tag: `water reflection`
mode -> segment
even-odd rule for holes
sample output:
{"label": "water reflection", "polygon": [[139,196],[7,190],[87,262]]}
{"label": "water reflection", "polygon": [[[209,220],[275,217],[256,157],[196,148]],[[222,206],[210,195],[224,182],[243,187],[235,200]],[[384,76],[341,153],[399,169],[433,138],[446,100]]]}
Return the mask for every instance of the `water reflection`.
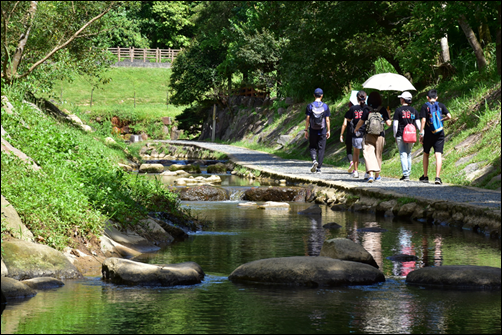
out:
{"label": "water reflection", "polygon": [[310,222],[309,227],[308,235],[303,235],[302,238],[304,242],[305,246],[305,256],[319,256],[324,242],[326,233],[322,223],[322,216],[315,216],[313,217],[309,217]]}

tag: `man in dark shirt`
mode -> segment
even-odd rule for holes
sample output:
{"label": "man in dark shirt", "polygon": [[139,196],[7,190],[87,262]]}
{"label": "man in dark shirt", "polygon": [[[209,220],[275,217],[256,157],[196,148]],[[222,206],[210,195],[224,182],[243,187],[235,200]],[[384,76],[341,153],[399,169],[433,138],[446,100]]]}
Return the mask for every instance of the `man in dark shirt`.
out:
{"label": "man in dark shirt", "polygon": [[359,104],[351,107],[347,113],[346,111],[344,124],[341,131],[341,139],[342,141],[342,136],[345,130],[345,125],[347,122],[348,128],[348,133],[351,133],[352,146],[354,150],[354,153],[352,157],[353,161],[353,166],[354,170],[352,174],[353,178],[359,178],[358,168],[359,164],[359,155],[362,148],[364,129],[362,129],[361,134],[358,135],[354,134],[354,129],[358,122],[361,118],[363,114],[363,110],[367,96],[364,91],[359,91],[357,94],[357,99]]}
{"label": "man in dark shirt", "polygon": [[[330,111],[328,106],[322,102],[323,94],[322,89],[317,88],[314,92],[315,101],[307,105],[306,112],[305,138],[309,140],[309,148],[311,157],[313,162],[311,169],[311,173],[321,173],[321,169],[323,161],[327,138],[328,140],[330,136]],[[322,115],[322,125],[315,125],[315,115],[319,110]]]}
{"label": "man in dark shirt", "polygon": [[[420,141],[423,145],[424,152],[423,157],[423,168],[424,172],[423,176],[419,179],[421,182],[428,183],[428,170],[430,150],[433,146],[436,159],[436,173],[435,184],[441,185],[442,183],[440,176],[442,165],[442,156],[445,138],[444,129],[436,133],[432,133],[430,125],[425,121],[429,119],[429,107],[426,102],[421,108],[420,113],[421,122],[420,135]],[[439,102],[438,103],[442,117],[442,122],[451,119],[451,115],[445,105]],[[438,99],[437,91],[433,89],[428,92],[427,97],[429,103],[434,104]]]}

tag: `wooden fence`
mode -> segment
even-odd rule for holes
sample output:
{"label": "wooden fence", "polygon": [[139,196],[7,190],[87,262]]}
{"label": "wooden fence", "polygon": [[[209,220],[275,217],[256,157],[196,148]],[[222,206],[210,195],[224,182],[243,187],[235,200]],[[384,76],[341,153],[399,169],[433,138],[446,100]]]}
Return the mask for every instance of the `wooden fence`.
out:
{"label": "wooden fence", "polygon": [[130,60],[132,63],[134,59],[138,59],[144,62],[151,62],[160,63],[167,60],[173,61],[181,51],[183,49],[159,49],[127,48],[123,48],[120,47],[116,48],[107,48],[111,53],[118,56],[118,61],[125,61]]}

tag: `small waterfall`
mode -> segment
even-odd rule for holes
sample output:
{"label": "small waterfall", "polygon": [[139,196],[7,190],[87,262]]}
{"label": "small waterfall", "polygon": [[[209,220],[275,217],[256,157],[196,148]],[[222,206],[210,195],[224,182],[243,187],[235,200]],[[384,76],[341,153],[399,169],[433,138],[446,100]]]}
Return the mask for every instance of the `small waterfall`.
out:
{"label": "small waterfall", "polygon": [[229,194],[229,200],[232,201],[238,201],[243,199],[245,191],[249,188],[241,188],[243,187],[238,188],[224,187],[228,190]]}

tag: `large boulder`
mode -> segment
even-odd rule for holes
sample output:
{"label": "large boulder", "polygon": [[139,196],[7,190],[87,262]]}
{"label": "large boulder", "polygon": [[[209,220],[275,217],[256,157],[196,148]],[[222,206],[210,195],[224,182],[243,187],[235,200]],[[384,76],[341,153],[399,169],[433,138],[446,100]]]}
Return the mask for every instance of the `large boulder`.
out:
{"label": "large boulder", "polygon": [[218,162],[218,163],[207,166],[207,172],[210,173],[226,173],[227,169],[227,165],[220,162]]}
{"label": "large boulder", "polygon": [[112,282],[116,284],[152,286],[161,286],[190,285],[197,284],[201,282],[204,276],[202,269],[196,263],[190,262],[182,264],[166,265],[158,265],[148,264],[117,258],[108,258],[103,262],[102,269],[102,276],[103,280]]}
{"label": "large boulder", "polygon": [[305,202],[307,192],[304,188],[284,187],[269,187],[265,188],[261,187],[253,188],[247,190],[244,195],[244,200],[254,201],[254,202],[258,201],[293,202]]}
{"label": "large boulder", "polygon": [[211,186],[207,186],[197,186],[189,188],[185,188],[181,190],[179,194],[181,200],[192,201],[221,201],[228,200],[229,196],[228,191],[222,188]]}
{"label": "large boulder", "polygon": [[380,268],[379,267],[371,254],[367,251],[360,245],[348,239],[342,238],[335,238],[330,240],[326,240],[323,244],[321,251],[320,256],[349,261],[364,263],[372,266],[376,268]]}
{"label": "large boulder", "polygon": [[28,286],[21,282],[12,278],[3,277],[1,281],[1,291],[3,296],[7,299],[19,299],[31,297],[35,296],[38,293]]}
{"label": "large boulder", "polygon": [[39,277],[53,277],[62,279],[81,278],[81,274],[71,262],[60,252],[48,246],[21,240],[11,240],[2,242],[2,246],[4,251],[3,260],[8,270],[8,276],[20,280],[29,279]]}
{"label": "large boulder", "polygon": [[[119,230],[110,220],[104,230],[104,235],[108,237],[119,244],[131,249],[139,253],[145,253],[158,251],[161,248],[149,242],[146,238],[139,235],[135,232],[128,230]],[[153,227],[157,226],[154,220],[144,220],[143,223],[147,228],[151,223]],[[165,235],[167,234],[162,228],[158,227],[162,230],[162,234],[169,240],[172,241],[173,240],[171,236]]]}
{"label": "large boulder", "polygon": [[229,278],[232,282],[289,285],[317,287],[328,286],[359,285],[367,285],[385,281],[385,278],[382,272],[369,265],[354,262],[338,260],[326,257],[295,256],[295,257],[272,258],[259,260],[244,264],[240,266],[232,272]]}
{"label": "large boulder", "polygon": [[139,172],[142,173],[162,173],[164,170],[164,166],[161,164],[141,164],[141,166],[139,168]]}
{"label": "large boulder", "polygon": [[416,270],[409,273],[406,278],[406,283],[414,285],[451,288],[467,288],[490,289],[500,290],[501,286],[501,269],[496,267],[482,266],[456,265],[450,265],[452,266],[427,267]]}
{"label": "large boulder", "polygon": [[15,208],[7,201],[3,195],[1,197],[1,215],[3,224],[7,229],[15,238],[28,241],[33,241],[34,238],[32,233],[22,222]]}

